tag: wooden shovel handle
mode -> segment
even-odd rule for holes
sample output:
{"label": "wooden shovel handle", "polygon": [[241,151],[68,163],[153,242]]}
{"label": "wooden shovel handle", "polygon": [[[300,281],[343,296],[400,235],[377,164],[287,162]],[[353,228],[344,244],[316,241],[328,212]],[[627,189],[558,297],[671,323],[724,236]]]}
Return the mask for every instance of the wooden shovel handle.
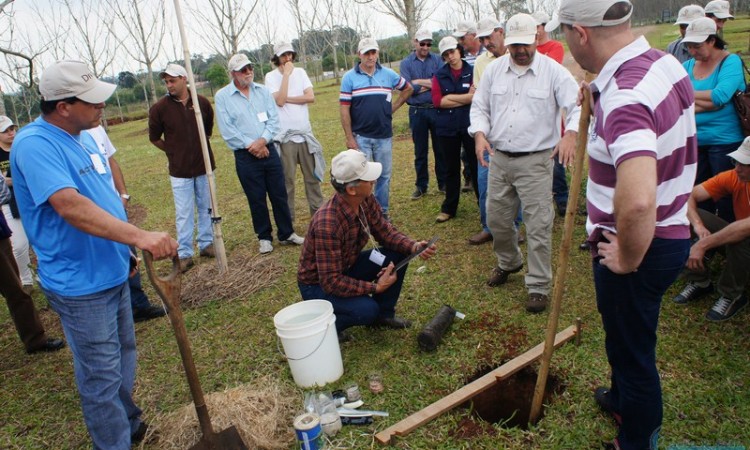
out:
{"label": "wooden shovel handle", "polygon": [[153,255],[147,250],[142,251],[147,274],[152,284],[157,292],[164,302],[168,312],[174,309],[179,303],[181,288],[181,276],[179,259],[178,255],[172,258],[172,269],[170,274],[165,278],[158,277],[153,265]]}

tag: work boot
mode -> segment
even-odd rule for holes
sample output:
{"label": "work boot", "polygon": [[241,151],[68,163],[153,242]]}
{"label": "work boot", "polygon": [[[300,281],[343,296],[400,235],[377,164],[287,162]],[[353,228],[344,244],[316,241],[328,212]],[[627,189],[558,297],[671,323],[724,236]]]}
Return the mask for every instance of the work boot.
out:
{"label": "work boot", "polygon": [[200,250],[200,256],[203,257],[213,258],[216,256],[215,249],[213,243]]}
{"label": "work boot", "polygon": [[160,317],[166,316],[166,311],[160,306],[150,305],[145,308],[134,308],[132,312],[133,312],[133,319],[135,323],[146,321]]}
{"label": "work boot", "polygon": [[493,268],[491,275],[487,283],[488,286],[493,287],[501,285],[506,283],[510,274],[517,273],[522,269],[523,265],[521,264],[516,268],[509,270],[505,270],[499,267]]}
{"label": "work boot", "polygon": [[538,313],[543,312],[546,308],[549,300],[547,295],[539,293],[530,293],[525,306],[527,311],[533,313]]}
{"label": "work boot", "polygon": [[403,329],[410,328],[412,324],[409,320],[402,318],[396,317],[384,318],[380,317],[375,321],[374,326],[395,329]]}
{"label": "work boot", "polygon": [[180,271],[183,273],[187,272],[188,270],[194,266],[194,262],[191,256],[186,258],[181,258],[179,259],[179,263]]}
{"label": "work boot", "polygon": [[615,411],[615,407],[612,403],[611,392],[608,387],[600,387],[595,390],[594,394],[594,398],[596,403],[602,411],[610,415],[614,420],[618,426],[622,424],[622,418],[620,414]]}

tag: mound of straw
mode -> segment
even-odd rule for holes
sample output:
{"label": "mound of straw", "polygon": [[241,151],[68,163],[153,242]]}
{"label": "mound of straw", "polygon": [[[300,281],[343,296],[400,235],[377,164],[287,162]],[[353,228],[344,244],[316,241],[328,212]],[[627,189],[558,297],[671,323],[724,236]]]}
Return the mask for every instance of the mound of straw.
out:
{"label": "mound of straw", "polygon": [[272,285],[278,281],[285,269],[274,259],[266,256],[250,255],[246,252],[239,251],[232,254],[228,259],[228,269],[224,274],[219,274],[218,268],[214,261],[197,265],[182,276],[181,303],[183,308],[190,308],[197,307],[207,301],[214,300],[230,300],[238,298],[244,298],[258,290]]}
{"label": "mound of straw", "polygon": [[[214,431],[218,433],[233,424],[249,449],[288,449],[295,440],[293,420],[300,405],[295,405],[296,394],[288,388],[282,387],[270,377],[266,377],[251,385],[243,385],[217,393],[207,394],[205,398]],[[202,437],[194,405],[190,403],[176,411],[157,417],[150,425],[144,444],[162,449],[186,449],[198,442]]]}

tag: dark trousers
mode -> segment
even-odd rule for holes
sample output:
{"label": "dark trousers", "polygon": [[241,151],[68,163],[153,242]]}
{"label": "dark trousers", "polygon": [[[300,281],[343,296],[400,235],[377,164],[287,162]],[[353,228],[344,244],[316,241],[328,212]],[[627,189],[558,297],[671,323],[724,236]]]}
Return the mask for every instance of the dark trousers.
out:
{"label": "dark trousers", "polygon": [[288,239],[293,232],[291,214],[289,210],[282,166],[279,156],[274,145],[270,143],[267,145],[270,155],[266,158],[257,158],[245,150],[234,151],[236,171],[240,182],[248,200],[254,229],[259,240],[272,240],[272,228],[266,198],[270,199],[277,228],[277,236],[280,241]]}
{"label": "dark trousers", "polygon": [[426,192],[429,184],[428,156],[429,152],[429,139],[431,138],[435,163],[435,174],[437,181],[438,188],[444,188],[445,184],[446,172],[443,155],[439,145],[436,134],[436,120],[437,114],[435,108],[418,108],[410,105],[409,110],[409,123],[413,139],[415,156],[416,186],[421,192]]}
{"label": "dark trousers", "polygon": [[[697,169],[695,185],[700,184],[710,178],[720,173],[734,168],[732,160],[727,155],[736,150],[743,142],[729,144],[698,146],[698,152]],[[716,202],[709,200],[699,203],[698,207],[710,212],[716,212],[717,215],[726,221],[732,223],[735,219],[733,209],[731,196],[727,196]]]}
{"label": "dark trousers", "polygon": [[17,332],[27,351],[31,351],[45,344],[47,339],[45,332],[32,299],[23,289],[21,282],[18,268],[13,253],[10,238],[0,239],[0,293],[5,299]]}
{"label": "dark trousers", "polygon": [[[325,292],[319,284],[311,285],[297,283],[303,300],[320,299],[328,300],[332,304],[336,318],[336,328],[338,333],[353,326],[373,324],[378,318],[391,318],[395,316],[395,307],[399,298],[408,264],[397,272],[398,279],[390,288],[380,294],[351,297],[341,297]],[[344,274],[354,279],[369,281],[374,281],[380,270],[391,262],[398,263],[406,256],[393,250],[380,248],[378,250],[386,257],[382,267],[369,260],[371,249],[361,252],[354,264]]]}
{"label": "dark trousers", "polygon": [[612,371],[611,386],[611,397],[615,411],[623,417],[618,436],[619,446],[624,450],[656,449],[663,412],[661,388],[655,358],[657,338],[656,334],[662,296],[684,267],[689,251],[689,240],[654,239],[638,270],[629,274],[618,275],[599,263],[599,257],[593,260],[593,269],[598,309],[601,315],[605,336],[605,348]]}
{"label": "dark trousers", "polygon": [[562,213],[566,211],[568,200],[568,195],[569,191],[567,183],[565,167],[559,162],[557,155],[554,159],[553,176],[553,197],[559,211]]}
{"label": "dark trousers", "polygon": [[467,131],[463,131],[459,135],[453,136],[438,136],[439,144],[445,160],[446,174],[446,183],[445,185],[446,195],[441,207],[441,212],[454,216],[456,215],[461,193],[461,152],[462,146],[465,150],[464,157],[466,158],[464,168],[468,172],[468,176],[471,180],[476,197],[479,198],[477,171],[477,162],[474,143],[474,139],[469,135]]}

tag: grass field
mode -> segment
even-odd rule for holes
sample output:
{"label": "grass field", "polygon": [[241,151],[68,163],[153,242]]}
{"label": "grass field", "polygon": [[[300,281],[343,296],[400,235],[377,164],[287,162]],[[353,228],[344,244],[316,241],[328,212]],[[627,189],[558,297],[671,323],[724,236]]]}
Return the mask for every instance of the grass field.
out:
{"label": "grass field", "polygon": [[[491,289],[484,284],[495,261],[491,246],[471,247],[465,239],[479,230],[478,208],[472,195],[463,193],[457,217],[443,225],[433,223],[442,199],[432,181],[429,194],[418,202],[408,199],[414,186],[413,155],[405,107],[395,117],[394,168],[391,190],[391,215],[396,226],[417,239],[439,235],[439,255],[426,263],[414,263],[407,276],[397,312],[415,322],[415,327],[402,332],[363,328],[353,329],[355,342],[342,345],[345,375],[329,388],[340,388],[353,381],[362,387],[366,408],[389,411],[390,417],[368,426],[346,426],[331,443],[333,449],[375,449],[374,434],[464,385],[478,370],[495,367],[543,341],[548,314],[530,315],[523,309],[526,293],[521,275],[513,275],[506,286]],[[670,301],[680,284],[672,288],[663,302],[657,355],[664,393],[664,421],[660,442],[662,449],[674,445],[750,445],[750,330],[747,310],[724,324],[708,323],[703,317],[714,298],[681,307]],[[589,254],[579,252],[573,245],[559,328],[565,328],[580,317],[584,325],[581,346],[565,345],[554,354],[550,373],[562,383],[562,389],[545,409],[545,418],[527,430],[486,424],[472,418],[465,408],[444,415],[395,442],[398,449],[595,449],[615,435],[615,425],[598,411],[591,396],[594,388],[608,382],[608,370],[591,277]],[[256,294],[228,301],[211,301],[184,313],[204,391],[208,393],[243,385],[252,387],[270,379],[297,394],[295,401],[301,411],[303,391],[295,387],[286,361],[278,354],[272,316],[282,308],[300,300],[296,284],[296,267],[300,248],[278,247],[266,258],[284,267],[284,273]],[[5,308],[0,309],[0,345],[0,449],[81,449],[90,447],[75,388],[70,351],[28,357],[23,351]],[[133,215],[138,216],[144,229],[174,231],[173,210],[165,156],[148,142],[145,119],[113,127],[110,132],[133,199]],[[170,325],[165,319],[135,325],[140,358],[135,398],[144,411],[144,418],[158,429],[162,417],[191,401]],[[239,251],[258,252],[248,207],[234,170],[232,156],[215,130],[212,142],[218,166],[216,173],[223,233],[229,255]],[[329,83],[316,86],[316,103],[310,107],[314,131],[324,147],[327,160],[344,148],[337,103],[338,87]],[[464,321],[456,321],[436,353],[420,353],[415,339],[420,329],[445,302],[467,315]],[[748,20],[729,22],[726,35],[733,49],[746,51]],[[676,36],[676,27],[664,25],[648,28],[648,39],[661,49]],[[299,179],[295,229],[303,234],[309,221],[302,184]],[[386,391],[376,396],[364,390],[368,374],[380,372]],[[46,309],[40,313],[50,335],[62,335],[56,314]],[[556,219],[553,262],[556,262],[563,220]],[[582,241],[584,217],[578,215],[574,244]],[[148,449],[163,448],[156,439],[143,446]],[[39,308],[47,303],[38,291],[34,297]],[[331,185],[323,184],[325,197],[332,195]],[[151,301],[158,300],[148,285]]]}

